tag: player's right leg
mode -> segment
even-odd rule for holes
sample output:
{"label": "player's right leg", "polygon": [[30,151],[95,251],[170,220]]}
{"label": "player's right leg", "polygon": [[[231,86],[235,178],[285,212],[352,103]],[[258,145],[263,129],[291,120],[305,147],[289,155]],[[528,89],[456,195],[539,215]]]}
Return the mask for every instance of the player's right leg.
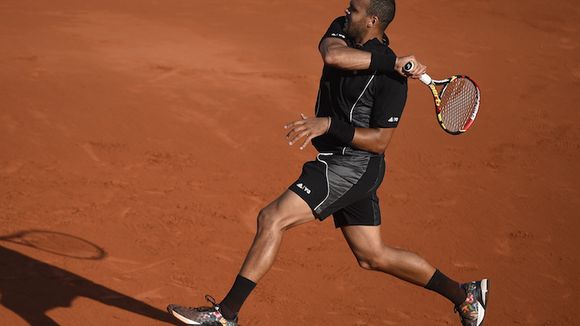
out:
{"label": "player's right leg", "polygon": [[[485,279],[480,281],[460,284],[444,275],[429,264],[425,259],[414,253],[404,250],[383,245],[379,226],[355,225],[341,225],[341,229],[348,243],[360,266],[366,269],[383,272],[433,291],[438,293],[450,300],[455,306],[460,315],[462,324],[466,326],[482,326],[484,321],[489,285],[489,281]],[[356,217],[351,215],[340,220],[344,222],[355,221]],[[359,204],[358,209],[350,211],[363,211]],[[349,211],[345,210],[341,213],[346,215]]]}
{"label": "player's right leg", "polygon": [[185,324],[211,326],[216,325],[237,326],[237,315],[242,305],[257,283],[272,266],[279,249],[284,231],[301,224],[315,220],[312,210],[306,202],[292,191],[287,190],[278,198],[261,210],[257,219],[257,231],[252,245],[247,255],[240,272],[231,289],[222,302],[218,304],[212,297],[206,296],[212,307],[190,307],[175,305],[168,305],[168,311]]}

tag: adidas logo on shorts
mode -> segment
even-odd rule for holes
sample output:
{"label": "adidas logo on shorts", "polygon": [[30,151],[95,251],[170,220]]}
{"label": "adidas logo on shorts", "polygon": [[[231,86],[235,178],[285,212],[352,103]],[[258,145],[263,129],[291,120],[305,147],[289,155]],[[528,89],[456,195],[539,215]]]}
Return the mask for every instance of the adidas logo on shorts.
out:
{"label": "adidas logo on shorts", "polygon": [[299,183],[298,182],[297,187],[303,190],[308,194],[311,194],[311,190],[307,187],[301,183]]}

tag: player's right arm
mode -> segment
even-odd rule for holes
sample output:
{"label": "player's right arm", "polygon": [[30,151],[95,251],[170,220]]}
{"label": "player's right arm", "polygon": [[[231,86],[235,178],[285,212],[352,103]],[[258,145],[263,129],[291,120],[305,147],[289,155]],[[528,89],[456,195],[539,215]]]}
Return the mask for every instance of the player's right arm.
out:
{"label": "player's right arm", "polygon": [[[395,57],[384,54],[373,53],[349,47],[346,41],[347,38],[343,31],[343,17],[339,17],[333,21],[327,31],[322,38],[319,45],[319,50],[324,63],[327,65],[346,70],[364,70],[371,69],[376,70],[380,73],[387,73],[395,71],[404,76],[415,78],[419,78],[422,74],[426,72],[426,67],[417,61],[414,56]],[[414,62],[413,69],[408,72],[403,72],[403,66],[410,61]]]}
{"label": "player's right arm", "polygon": [[[373,60],[377,60],[371,52],[364,51],[348,47],[347,43],[341,39],[336,37],[325,37],[320,44],[319,50],[322,58],[325,65],[327,65],[346,70],[365,70],[369,69]],[[419,78],[422,74],[426,72],[426,66],[417,61],[413,55],[400,57],[390,57],[384,56],[385,63],[379,71],[384,73],[392,71],[395,71],[401,75],[413,78]],[[413,68],[408,72],[403,72],[403,66],[410,61],[414,62]]]}
{"label": "player's right arm", "polygon": [[[326,37],[321,41],[319,48],[324,64],[338,68],[348,70],[364,70],[369,69],[371,61],[371,52],[368,52],[348,47],[347,43],[343,39],[336,37]],[[386,62],[388,66],[394,67],[394,57],[392,62]]]}

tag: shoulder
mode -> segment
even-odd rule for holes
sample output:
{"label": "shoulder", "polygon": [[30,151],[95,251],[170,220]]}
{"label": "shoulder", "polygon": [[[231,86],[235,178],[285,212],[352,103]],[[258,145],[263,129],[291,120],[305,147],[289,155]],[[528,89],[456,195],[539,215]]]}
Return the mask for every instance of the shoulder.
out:
{"label": "shoulder", "polygon": [[319,43],[319,49],[323,42],[327,39],[333,39],[333,38],[342,40],[346,42],[347,46],[351,47],[352,43],[346,35],[345,30],[344,32],[346,19],[343,15],[342,17],[338,17],[334,19],[327,30],[322,37]]}
{"label": "shoulder", "polygon": [[346,20],[347,19],[343,16],[334,19],[330,25],[324,37],[335,37],[343,39],[347,39],[347,38],[344,31]]}
{"label": "shoulder", "polygon": [[344,16],[339,16],[334,19],[331,24],[332,25],[336,24],[341,26],[344,27],[346,22],[346,17]]}

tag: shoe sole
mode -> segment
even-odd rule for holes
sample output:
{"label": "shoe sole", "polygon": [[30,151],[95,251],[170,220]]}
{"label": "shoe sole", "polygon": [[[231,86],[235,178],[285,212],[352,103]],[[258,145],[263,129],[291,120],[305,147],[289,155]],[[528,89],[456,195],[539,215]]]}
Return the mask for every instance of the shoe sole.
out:
{"label": "shoe sole", "polygon": [[191,325],[201,325],[200,323],[190,320],[171,309],[168,309],[169,311],[173,316],[181,321],[186,324]]}
{"label": "shoe sole", "polygon": [[482,304],[481,302],[478,306],[478,318],[477,325],[479,326],[483,326],[483,322],[485,317],[485,311],[487,306],[488,298],[488,294],[490,286],[490,281],[487,279],[483,279],[480,284],[481,294]]}

